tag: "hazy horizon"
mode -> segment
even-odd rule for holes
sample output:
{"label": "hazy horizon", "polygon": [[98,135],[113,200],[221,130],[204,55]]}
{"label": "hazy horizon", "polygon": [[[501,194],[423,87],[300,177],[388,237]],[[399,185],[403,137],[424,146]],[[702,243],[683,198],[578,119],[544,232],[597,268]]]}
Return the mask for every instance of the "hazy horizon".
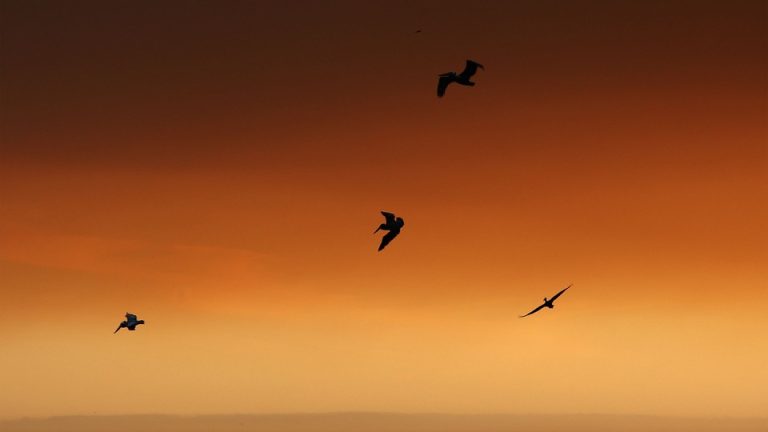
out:
{"label": "hazy horizon", "polygon": [[574,414],[566,415],[457,414],[346,413],[337,413],[183,416],[160,415],[104,416],[65,416],[42,419],[23,419],[0,422],[6,432],[30,432],[55,430],[59,432],[100,432],[107,428],[111,431],[141,430],[147,432],[214,430],[223,432],[249,430],[269,432],[326,431],[397,431],[484,432],[488,431],[529,432],[557,431],[562,432],[614,432],[618,430],[629,432],[761,432],[768,428],[768,418],[697,418],[627,415]]}

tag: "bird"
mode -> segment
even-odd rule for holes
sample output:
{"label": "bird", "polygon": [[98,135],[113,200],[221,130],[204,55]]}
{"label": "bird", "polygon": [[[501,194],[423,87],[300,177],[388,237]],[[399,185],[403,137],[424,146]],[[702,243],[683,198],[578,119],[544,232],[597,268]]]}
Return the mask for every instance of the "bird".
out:
{"label": "bird", "polygon": [[393,213],[381,211],[381,213],[385,218],[385,223],[381,224],[374,232],[374,234],[381,230],[389,231],[382,239],[378,249],[379,252],[386,247],[400,232],[404,224],[404,220],[400,217],[396,217]]}
{"label": "bird", "polygon": [[552,309],[554,306],[553,302],[561,295],[572,286],[572,284],[567,287],[556,294],[550,299],[544,298],[544,303],[525,315],[519,317],[521,318],[526,317],[535,313],[545,307]]}
{"label": "bird", "polygon": [[116,333],[122,328],[126,328],[130,331],[134,331],[136,328],[136,326],[145,324],[144,320],[138,320],[136,314],[126,313],[125,316],[126,320],[121,322],[119,326],[114,333]]}
{"label": "bird", "polygon": [[437,92],[438,97],[443,97],[449,84],[455,82],[462,85],[469,86],[475,86],[474,82],[470,81],[470,78],[476,73],[478,68],[484,69],[484,66],[472,60],[467,60],[465,68],[460,74],[453,72],[444,73],[439,75],[439,79],[438,83]]}

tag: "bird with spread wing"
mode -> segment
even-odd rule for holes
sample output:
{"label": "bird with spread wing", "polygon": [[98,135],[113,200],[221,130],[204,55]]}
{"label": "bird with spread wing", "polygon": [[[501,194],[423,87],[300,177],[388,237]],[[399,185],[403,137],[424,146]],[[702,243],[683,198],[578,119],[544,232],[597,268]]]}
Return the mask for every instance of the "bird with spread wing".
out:
{"label": "bird with spread wing", "polygon": [[474,86],[476,82],[473,82],[469,79],[476,73],[478,68],[484,69],[484,66],[472,60],[467,60],[465,68],[462,72],[458,74],[454,72],[440,74],[438,83],[437,92],[438,97],[443,97],[448,86],[452,83],[456,83],[467,86]]}
{"label": "bird with spread wing", "polygon": [[145,320],[138,320],[136,314],[126,313],[125,316],[126,319],[120,323],[119,327],[113,332],[116,333],[122,328],[126,328],[130,331],[134,331],[138,325],[143,325]]}
{"label": "bird with spread wing", "polygon": [[561,295],[572,286],[572,284],[567,287],[559,292],[550,299],[544,298],[544,303],[525,315],[519,317],[521,318],[526,317],[535,313],[545,307],[552,309],[554,306],[553,302]]}
{"label": "bird with spread wing", "polygon": [[378,249],[379,252],[386,247],[400,232],[405,223],[401,217],[396,217],[393,213],[382,211],[380,212],[385,218],[385,223],[381,224],[374,232],[374,234],[381,230],[389,231],[382,239]]}

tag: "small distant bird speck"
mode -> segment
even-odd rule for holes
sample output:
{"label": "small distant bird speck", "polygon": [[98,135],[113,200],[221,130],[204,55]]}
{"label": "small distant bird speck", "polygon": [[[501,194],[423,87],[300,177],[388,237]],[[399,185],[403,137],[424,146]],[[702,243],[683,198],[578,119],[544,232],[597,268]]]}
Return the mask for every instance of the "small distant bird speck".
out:
{"label": "small distant bird speck", "polygon": [[423,30],[419,29],[414,32],[416,33],[421,33],[422,31]]}
{"label": "small distant bird speck", "polygon": [[559,292],[550,299],[544,298],[544,303],[525,315],[519,317],[521,318],[526,317],[535,313],[545,307],[552,309],[554,306],[553,302],[561,295],[572,286],[572,284],[567,287]]}
{"label": "small distant bird speck", "polygon": [[438,82],[437,93],[438,97],[443,97],[449,84],[455,82],[462,85],[469,86],[473,86],[476,84],[469,79],[476,73],[478,68],[484,69],[484,66],[472,60],[467,60],[466,63],[465,69],[459,74],[452,72],[441,74]]}
{"label": "small distant bird speck", "polygon": [[138,325],[142,325],[145,323],[144,320],[138,320],[136,315],[127,312],[125,316],[126,320],[121,322],[119,326],[114,333],[116,333],[122,328],[126,328],[130,331],[134,331]]}
{"label": "small distant bird speck", "polygon": [[400,232],[404,225],[404,221],[401,217],[397,217],[392,213],[381,211],[381,213],[385,218],[385,223],[381,224],[374,232],[374,234],[380,230],[390,231],[382,238],[378,251],[380,251],[386,247]]}

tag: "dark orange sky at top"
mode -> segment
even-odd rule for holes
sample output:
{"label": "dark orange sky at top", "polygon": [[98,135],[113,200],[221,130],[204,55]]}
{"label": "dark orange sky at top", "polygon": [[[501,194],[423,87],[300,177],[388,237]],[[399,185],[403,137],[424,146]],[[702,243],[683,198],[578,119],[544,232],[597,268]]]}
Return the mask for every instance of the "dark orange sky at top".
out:
{"label": "dark orange sky at top", "polygon": [[[200,413],[360,410],[454,412],[589,412],[761,416],[768,389],[768,251],[768,30],[765,1],[283,2],[57,2],[1,0],[0,13],[0,381],[0,416],[149,412]],[[435,97],[437,74],[460,69],[468,57],[486,65],[473,88],[451,86],[443,99]],[[377,255],[379,210],[394,211],[406,219],[403,234]],[[555,310],[521,321],[516,317],[569,283],[575,283]],[[134,334],[110,335],[126,310],[140,314],[149,323]],[[128,391],[138,397],[120,404],[113,396]],[[142,352],[147,362],[131,362],[131,352]]]}

